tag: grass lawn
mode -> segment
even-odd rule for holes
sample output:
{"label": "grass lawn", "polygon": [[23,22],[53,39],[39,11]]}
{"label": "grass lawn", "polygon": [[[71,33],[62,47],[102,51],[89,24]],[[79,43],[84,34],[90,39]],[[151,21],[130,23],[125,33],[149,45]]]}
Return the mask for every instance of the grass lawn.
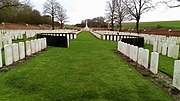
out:
{"label": "grass lawn", "polygon": [[171,101],[172,99],[165,93],[157,87],[154,84],[147,80],[125,61],[117,56],[114,52],[117,46],[117,42],[99,40],[94,37],[88,32],[81,32],[76,40],[70,40],[70,48],[49,47],[48,50],[39,56],[27,61],[27,62],[18,66],[4,75],[0,77],[0,100],[3,101],[147,101],[145,100],[152,101]]}
{"label": "grass lawn", "polygon": [[[174,63],[175,59],[171,58],[168,57],[160,54],[159,57],[159,68],[158,69],[162,72],[172,77],[173,77],[174,67]],[[154,46],[150,45],[147,44],[143,47],[150,50],[150,55],[151,57],[151,52],[153,51],[153,47]],[[150,58],[149,59],[149,65],[150,63]],[[179,52],[179,56],[180,58],[180,54]]]}
{"label": "grass lawn", "polygon": [[[140,25],[141,28],[171,28],[176,30],[180,30],[180,21],[161,21],[157,22],[141,22]],[[134,28],[135,28],[135,23],[125,23],[124,22],[123,27]]]}

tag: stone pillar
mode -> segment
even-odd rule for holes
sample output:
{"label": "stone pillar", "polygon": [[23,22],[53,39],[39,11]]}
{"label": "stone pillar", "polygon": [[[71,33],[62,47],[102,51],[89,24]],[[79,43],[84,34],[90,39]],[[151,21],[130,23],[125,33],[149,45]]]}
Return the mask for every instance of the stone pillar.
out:
{"label": "stone pillar", "polygon": [[18,43],[13,43],[12,46],[12,50],[13,58],[13,62],[17,62],[19,59],[19,48]]}
{"label": "stone pillar", "polygon": [[155,52],[152,52],[151,55],[151,59],[150,70],[153,74],[157,74],[158,73],[158,69],[159,57],[159,53]]}

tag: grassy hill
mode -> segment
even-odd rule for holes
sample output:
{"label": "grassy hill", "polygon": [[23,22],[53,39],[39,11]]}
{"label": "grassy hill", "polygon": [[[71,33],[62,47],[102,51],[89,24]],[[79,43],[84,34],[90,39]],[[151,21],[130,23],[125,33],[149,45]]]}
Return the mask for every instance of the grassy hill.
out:
{"label": "grassy hill", "polygon": [[[140,25],[141,30],[142,29],[146,28],[147,29],[166,29],[171,28],[176,30],[180,30],[180,20],[178,21],[166,21],[152,22],[141,22]],[[135,22],[133,23],[123,23],[123,27],[128,28],[135,28]]]}

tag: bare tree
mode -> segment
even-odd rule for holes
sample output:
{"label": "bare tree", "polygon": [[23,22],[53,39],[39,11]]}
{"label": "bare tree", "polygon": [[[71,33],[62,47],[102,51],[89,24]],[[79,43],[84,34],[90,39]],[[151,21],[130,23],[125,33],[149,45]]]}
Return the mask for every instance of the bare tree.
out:
{"label": "bare tree", "polygon": [[129,18],[128,16],[129,14],[126,4],[125,6],[123,3],[124,0],[116,0],[116,12],[115,10],[116,14],[116,19],[119,25],[119,31],[123,30],[122,29],[122,21]]}
{"label": "bare tree", "polygon": [[45,4],[44,5],[44,9],[43,7],[44,11],[44,14],[50,14],[52,18],[52,30],[54,30],[54,22],[56,11],[57,13],[57,8],[61,7],[60,6],[60,4],[55,0],[47,0]]}
{"label": "bare tree", "polygon": [[29,4],[29,1],[27,0],[20,2],[18,1],[20,0],[0,0],[0,9],[7,8],[8,7],[12,7],[25,6]]}
{"label": "bare tree", "polygon": [[125,0],[124,3],[126,5],[128,9],[130,14],[135,18],[136,22],[136,28],[138,34],[139,32],[139,25],[140,19],[142,14],[147,12],[153,8],[155,7],[152,5],[152,0]]}
{"label": "bare tree", "polygon": [[111,1],[107,1],[106,9],[105,10],[107,11],[106,16],[107,16],[107,20],[111,22],[111,30],[114,30],[114,22],[115,16],[116,4],[116,0],[109,0]]}
{"label": "bare tree", "polygon": [[66,13],[67,10],[65,9],[61,6],[60,5],[57,9],[56,18],[59,22],[60,20],[60,28],[62,29],[64,27],[64,23],[66,23],[68,18],[67,14]]}
{"label": "bare tree", "polygon": [[158,3],[161,3],[166,4],[169,8],[173,8],[180,7],[180,0],[167,0],[169,1],[166,0],[165,1],[161,1]]}

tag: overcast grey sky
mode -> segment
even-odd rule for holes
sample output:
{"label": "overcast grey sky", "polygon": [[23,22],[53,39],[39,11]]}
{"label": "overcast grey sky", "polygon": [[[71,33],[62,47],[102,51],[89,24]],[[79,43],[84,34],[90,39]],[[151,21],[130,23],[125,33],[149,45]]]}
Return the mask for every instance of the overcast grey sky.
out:
{"label": "overcast grey sky", "polygon": [[[68,20],[69,20],[68,24],[75,24],[79,23],[83,20],[85,19],[89,19],[100,16],[105,16],[105,12],[106,2],[107,1],[109,0],[57,0],[66,10],[67,8],[67,14],[69,18]],[[143,22],[148,21],[159,21],[176,20],[180,20],[180,7],[178,8],[171,8],[171,9],[164,6],[158,6],[156,9],[142,15],[141,21]],[[42,14],[43,10],[43,4],[47,1],[45,0],[30,0],[33,6],[33,8],[39,10]],[[159,0],[155,0],[153,1],[157,1]]]}

